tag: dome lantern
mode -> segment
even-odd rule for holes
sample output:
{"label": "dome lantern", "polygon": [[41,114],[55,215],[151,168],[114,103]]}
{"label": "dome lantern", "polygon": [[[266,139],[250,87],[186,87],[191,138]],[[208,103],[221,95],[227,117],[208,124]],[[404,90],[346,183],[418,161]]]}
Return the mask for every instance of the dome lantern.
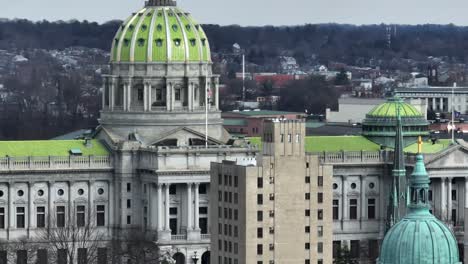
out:
{"label": "dome lantern", "polygon": [[177,5],[175,0],[149,0],[145,2],[145,6],[175,6]]}

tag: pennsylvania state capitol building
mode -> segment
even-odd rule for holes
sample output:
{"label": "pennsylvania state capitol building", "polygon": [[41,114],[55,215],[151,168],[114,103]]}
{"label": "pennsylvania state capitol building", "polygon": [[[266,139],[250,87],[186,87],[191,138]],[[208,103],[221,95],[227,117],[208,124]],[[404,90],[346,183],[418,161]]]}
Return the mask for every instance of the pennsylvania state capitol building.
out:
{"label": "pennsylvania state capitol building", "polygon": [[[192,263],[195,256],[202,263],[210,263],[210,220],[209,215],[210,163],[230,160],[245,164],[254,163],[257,150],[246,146],[228,145],[229,135],[223,128],[218,103],[218,76],[213,75],[209,43],[201,26],[186,12],[177,7],[174,0],[149,0],[143,8],[124,21],[112,41],[110,72],[104,79],[100,125],[92,139],[82,140],[1,142],[0,161],[0,242],[35,241],[43,229],[53,229],[74,218],[94,221],[97,229],[105,232],[98,253],[98,263],[111,258],[112,252],[106,249],[111,240],[117,238],[122,241],[139,233],[157,246],[160,255],[170,255],[178,263]],[[8,260],[12,263],[30,262],[29,251],[6,252],[0,249],[0,262]],[[42,252],[33,258],[47,259],[47,253]]]}

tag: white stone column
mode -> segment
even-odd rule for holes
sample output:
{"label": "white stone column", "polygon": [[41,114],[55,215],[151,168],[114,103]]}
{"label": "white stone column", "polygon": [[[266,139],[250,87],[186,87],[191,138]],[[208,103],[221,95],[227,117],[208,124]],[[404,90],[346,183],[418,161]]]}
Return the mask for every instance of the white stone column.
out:
{"label": "white stone column", "polygon": [[447,181],[447,222],[450,222],[451,224],[452,216],[452,201],[451,197],[452,189],[452,178],[448,178]]}
{"label": "white stone column", "polygon": [[164,214],[165,220],[165,230],[169,231],[170,229],[170,216],[169,212],[170,206],[170,199],[169,192],[170,184],[166,184],[165,187],[165,210]]}
{"label": "white stone column", "polygon": [[15,183],[11,182],[9,184],[9,193],[8,202],[9,208],[8,212],[9,216],[9,228],[12,229],[16,228],[15,218],[16,212],[16,211],[13,201],[14,203],[14,196],[15,192],[14,184]]}
{"label": "white stone column", "polygon": [[109,82],[107,78],[104,82],[104,84],[102,88],[102,109],[105,110],[106,108],[106,95],[107,97],[106,91],[106,87],[109,87]]}
{"label": "white stone column", "polygon": [[465,199],[464,206],[466,208],[468,208],[468,177],[465,177],[465,184],[464,195]]}
{"label": "white stone column", "polygon": [[132,91],[132,83],[130,80],[129,83],[127,87],[127,111],[131,111],[131,105],[132,103],[131,101],[132,97],[131,99]]}
{"label": "white stone column", "polygon": [[442,102],[444,102],[443,98],[444,100],[443,96],[442,98],[439,98],[440,102],[440,111],[443,112],[444,110],[444,103]]}
{"label": "white stone column", "polygon": [[145,112],[148,110],[147,104],[148,104],[147,92],[148,86],[147,88],[147,83],[144,83],[143,96],[143,108]]}
{"label": "white stone column", "polygon": [[432,108],[435,113],[437,111],[436,106],[436,99],[438,98],[433,97],[432,100]]}
{"label": "white stone column", "polygon": [[157,216],[158,220],[157,221],[157,225],[158,231],[164,230],[163,229],[163,218],[162,197],[162,184],[159,183],[157,187]]}
{"label": "white stone column", "polygon": [[189,82],[188,87],[188,105],[189,111],[193,111],[193,82]]}
{"label": "white stone column", "polygon": [[360,178],[360,192],[361,202],[360,200],[361,221],[369,218],[366,215],[365,209],[366,205],[366,196],[365,191],[364,180],[365,176],[363,175],[361,175]]}
{"label": "white stone column", "polygon": [[200,229],[199,226],[199,187],[200,183],[195,183],[194,196],[195,196],[194,213],[194,228],[195,230],[199,230]]}
{"label": "white stone column", "polygon": [[445,183],[447,178],[441,178],[441,184],[440,188],[441,192],[441,201],[440,205],[441,211],[441,220],[445,221],[447,216],[447,204],[446,200],[447,196],[446,191],[446,185]]}
{"label": "white stone column", "polygon": [[172,110],[171,99],[172,95],[171,97],[171,91],[172,91],[171,87],[171,83],[169,82],[167,82],[166,87],[166,105],[167,111],[171,111]]}
{"label": "white stone column", "polygon": [[341,214],[340,218],[341,220],[342,230],[344,227],[344,221],[348,219],[347,214],[346,206],[347,202],[346,187],[346,180],[345,176],[342,176],[342,192],[341,199],[342,197],[341,204]]}
{"label": "white stone column", "polygon": [[116,80],[112,79],[111,82],[110,89],[109,106],[111,111],[115,110],[114,109],[115,103],[115,92]]}
{"label": "white stone column", "polygon": [[192,207],[192,200],[191,191],[193,183],[187,183],[187,230],[192,230],[193,228],[193,224]]}
{"label": "white stone column", "polygon": [[216,82],[215,87],[215,109],[218,110],[219,110],[219,82]]}
{"label": "white stone column", "polygon": [[127,111],[127,91],[128,85],[126,84],[124,84],[123,87],[122,103],[123,111]]}
{"label": "white stone column", "polygon": [[[32,197],[33,182],[29,182],[28,184],[27,182],[28,198],[28,207],[26,219],[27,219],[27,223],[28,237],[30,237],[30,235],[29,230],[33,228],[32,221],[32,217],[34,214],[34,205]],[[37,222],[36,225],[37,227]]]}
{"label": "white stone column", "polygon": [[148,111],[151,111],[152,109],[152,87],[151,83],[146,84],[148,85],[148,89],[147,96],[148,96],[147,100],[148,104],[147,102],[147,107]]}
{"label": "white stone column", "polygon": [[[108,223],[108,228],[109,226],[112,231],[112,228],[116,225],[115,218],[116,220],[115,214],[116,216],[115,210],[116,206],[116,202],[114,197],[116,188],[114,188],[115,181],[109,180],[111,181],[107,181],[108,187],[109,188],[108,195],[109,213],[109,217],[107,221]],[[93,206],[92,211],[96,210],[96,205],[91,205]],[[91,192],[91,188],[92,186],[90,184],[89,192]],[[94,192],[96,191],[95,189]]]}

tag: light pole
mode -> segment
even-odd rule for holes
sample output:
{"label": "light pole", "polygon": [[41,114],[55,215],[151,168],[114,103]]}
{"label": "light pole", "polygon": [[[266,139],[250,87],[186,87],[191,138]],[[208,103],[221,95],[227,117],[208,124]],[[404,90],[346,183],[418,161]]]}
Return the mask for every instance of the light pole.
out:
{"label": "light pole", "polygon": [[192,260],[194,264],[198,264],[197,263],[199,259],[197,255],[197,251],[195,251],[193,257],[192,255]]}

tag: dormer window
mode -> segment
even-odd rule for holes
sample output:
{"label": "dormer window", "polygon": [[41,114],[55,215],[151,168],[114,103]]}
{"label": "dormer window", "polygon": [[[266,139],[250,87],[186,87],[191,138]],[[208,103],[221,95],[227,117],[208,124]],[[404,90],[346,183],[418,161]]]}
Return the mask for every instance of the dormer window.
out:
{"label": "dormer window", "polygon": [[195,27],[198,31],[199,29],[199,25],[195,25]]}
{"label": "dormer window", "polygon": [[142,13],[138,13],[138,16],[142,16],[144,14]]}
{"label": "dormer window", "polygon": [[115,38],[115,43],[118,44],[119,40],[118,38]]}
{"label": "dormer window", "polygon": [[172,24],[172,28],[174,32],[177,32],[178,30],[178,26],[174,24],[173,26]]}
{"label": "dormer window", "polygon": [[152,14],[152,12],[148,12],[150,13],[147,13],[147,17],[150,17]]}
{"label": "dormer window", "polygon": [[174,43],[176,47],[177,45],[177,47],[181,45],[181,39],[174,39]]}
{"label": "dormer window", "polygon": [[191,31],[191,26],[190,25],[186,25],[186,27],[187,31]]}
{"label": "dormer window", "polygon": [[170,12],[169,11],[168,16],[172,17],[174,15],[172,14],[174,13]]}
{"label": "dormer window", "polygon": [[156,44],[157,47],[161,47],[163,44],[163,40],[161,39],[157,39],[155,40]]}
{"label": "dormer window", "polygon": [[127,25],[123,24],[121,26],[122,29],[126,27],[125,26]]}
{"label": "dormer window", "polygon": [[127,39],[124,39],[124,44],[125,46],[129,46],[129,42],[131,42]]}
{"label": "dormer window", "polygon": [[134,27],[134,25],[130,25],[129,28],[130,31],[133,31]]}
{"label": "dormer window", "polygon": [[141,30],[142,31],[146,31],[147,27],[146,25],[142,25]]}
{"label": "dormer window", "polygon": [[162,12],[158,12],[158,16],[161,17],[162,16]]}
{"label": "dormer window", "polygon": [[192,46],[195,46],[196,44],[196,40],[194,39],[190,39],[190,42]]}
{"label": "dormer window", "polygon": [[163,29],[161,24],[158,24],[157,26],[157,30],[159,31],[163,31],[161,30]]}
{"label": "dormer window", "polygon": [[202,45],[205,46],[206,46],[206,39],[202,39],[201,42],[202,40]]}
{"label": "dormer window", "polygon": [[139,38],[138,41],[138,46],[141,46],[139,47],[144,46],[145,42],[145,39],[141,38]]}

